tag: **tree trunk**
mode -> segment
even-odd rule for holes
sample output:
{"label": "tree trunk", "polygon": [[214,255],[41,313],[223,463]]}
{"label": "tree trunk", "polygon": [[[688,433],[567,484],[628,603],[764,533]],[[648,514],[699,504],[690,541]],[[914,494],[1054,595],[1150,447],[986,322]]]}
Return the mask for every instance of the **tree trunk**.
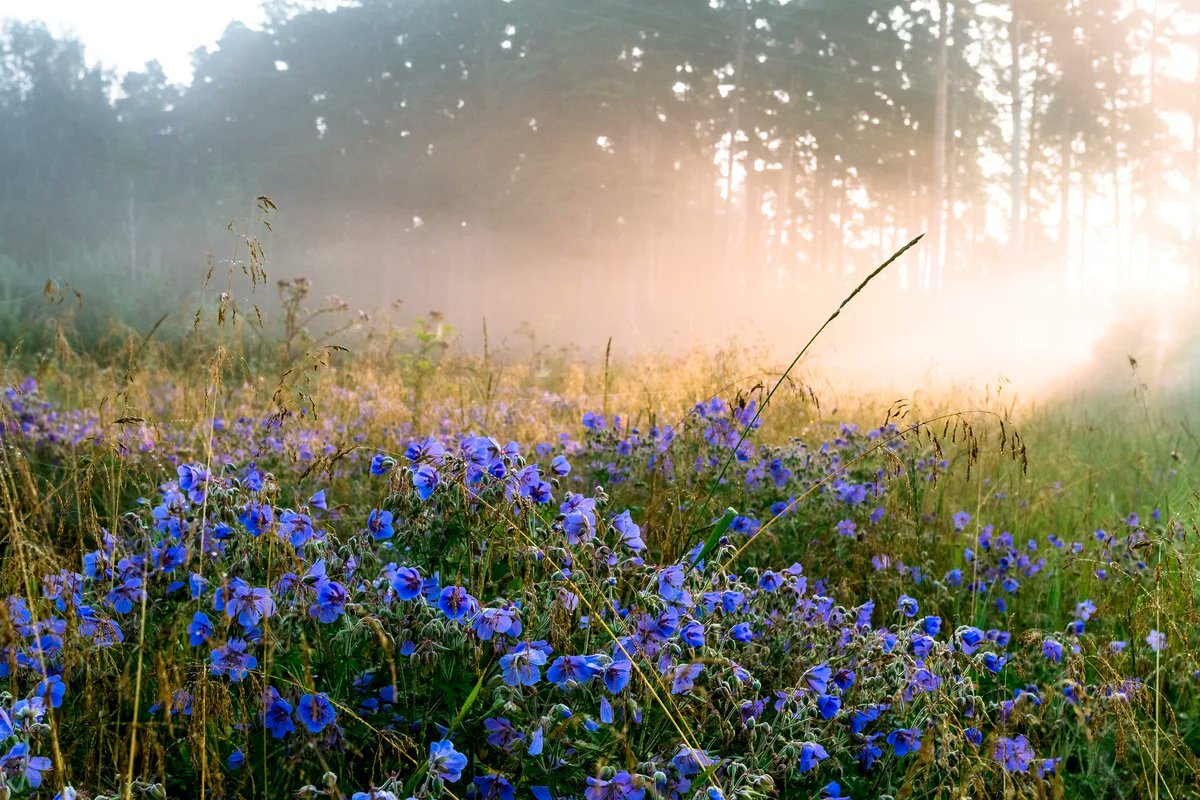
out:
{"label": "tree trunk", "polygon": [[937,65],[937,83],[935,109],[933,155],[933,186],[929,229],[931,241],[929,248],[933,287],[940,291],[943,283],[944,233],[946,177],[949,76],[949,41],[952,7],[950,0],[940,2]]}
{"label": "tree trunk", "polygon": [[1009,33],[1009,40],[1011,57],[1010,80],[1011,109],[1012,117],[1010,211],[1009,249],[1014,265],[1019,262],[1022,244],[1022,100],[1020,60],[1021,40],[1020,30],[1021,20],[1017,0],[1013,0]]}

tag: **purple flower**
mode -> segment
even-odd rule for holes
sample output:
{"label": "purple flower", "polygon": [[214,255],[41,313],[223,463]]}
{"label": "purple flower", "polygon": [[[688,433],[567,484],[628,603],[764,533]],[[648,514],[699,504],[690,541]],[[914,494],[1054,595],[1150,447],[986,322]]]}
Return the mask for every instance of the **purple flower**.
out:
{"label": "purple flower", "polygon": [[273,616],[276,610],[276,606],[267,587],[252,587],[242,579],[236,577],[222,594],[225,614],[230,618],[235,618],[247,630],[254,628],[263,617]]}
{"label": "purple flower", "polygon": [[309,607],[309,615],[320,622],[327,624],[333,622],[344,613],[348,597],[346,589],[342,584],[334,581],[326,580],[320,584],[315,602]]}
{"label": "purple flower", "polygon": [[214,675],[226,674],[233,682],[239,682],[253,669],[257,666],[257,659],[246,652],[247,644],[244,640],[238,639],[228,640],[226,645],[212,649],[210,672]]}
{"label": "purple flower", "polygon": [[428,764],[430,773],[441,780],[447,782],[456,782],[462,778],[462,770],[467,766],[467,757],[455,750],[453,743],[448,740],[442,740],[431,744]]}
{"label": "purple flower", "polygon": [[108,594],[107,599],[117,614],[126,614],[131,612],[135,603],[140,603],[144,597],[143,583],[140,578],[132,577],[127,579],[120,585],[114,587]]}
{"label": "purple flower", "polygon": [[824,694],[827,690],[828,683],[832,675],[832,671],[826,664],[821,664],[809,669],[804,673],[802,680],[805,686],[811,691],[818,694]]}
{"label": "purple flower", "polygon": [[369,515],[367,523],[367,529],[376,540],[385,540],[391,538],[394,534],[393,520],[394,518],[392,512],[378,509],[373,509]]}
{"label": "purple flower", "polygon": [[604,669],[603,680],[607,689],[614,694],[620,693],[629,685],[631,678],[632,664],[627,660],[614,660]]}
{"label": "purple flower", "polygon": [[265,706],[262,717],[264,725],[276,739],[282,739],[295,730],[295,726],[291,716],[293,710],[291,704],[284,700],[272,687],[265,696]]}
{"label": "purple flower", "polygon": [[637,780],[626,771],[622,771],[615,774],[610,781],[598,778],[588,777],[587,781],[588,787],[585,793],[586,800],[644,800],[645,791]]}
{"label": "purple flower", "polygon": [[447,586],[439,593],[437,606],[449,620],[456,621],[465,618],[471,611],[474,605],[474,599],[462,587],[454,586]]}
{"label": "purple flower", "polygon": [[523,627],[513,608],[489,608],[482,610],[474,619],[474,630],[478,638],[484,641],[489,641],[497,634],[519,637],[523,631]]}
{"label": "purple flower", "polygon": [[504,682],[511,686],[533,686],[541,679],[540,667],[546,663],[548,656],[541,650],[522,642],[512,653],[500,657],[500,665]]}
{"label": "purple flower", "polygon": [[1044,640],[1042,647],[1043,653],[1046,659],[1054,663],[1061,663],[1063,654],[1063,648],[1061,644],[1054,640],[1048,638]]}
{"label": "purple flower", "polygon": [[686,694],[691,692],[694,687],[694,683],[701,673],[703,668],[703,664],[696,663],[692,664],[680,665],[676,670],[672,685],[671,694]]}
{"label": "purple flower", "polygon": [[476,800],[515,800],[515,788],[506,778],[498,774],[487,774],[475,778],[473,782],[477,791]]}
{"label": "purple flower", "polygon": [[1154,652],[1158,652],[1162,650],[1166,647],[1166,635],[1156,630],[1152,630],[1145,639],[1146,642]]}
{"label": "purple flower", "polygon": [[841,698],[831,695],[822,695],[817,700],[817,708],[823,719],[829,720],[836,716],[841,706]]}
{"label": "purple flower", "polygon": [[668,602],[675,602],[681,600],[683,593],[682,588],[685,577],[683,567],[679,565],[674,565],[660,571],[658,581],[658,595]]}
{"label": "purple flower", "polygon": [[960,647],[961,651],[967,655],[972,655],[985,638],[984,633],[977,628],[971,627],[966,627],[959,633]]}
{"label": "purple flower", "polygon": [[400,599],[405,600],[413,600],[421,594],[423,580],[420,574],[415,568],[407,567],[398,567],[394,564],[389,564],[384,571],[390,585]]}
{"label": "purple flower", "polygon": [[612,525],[619,535],[621,544],[636,552],[644,549],[645,545],[640,536],[641,532],[640,527],[631,520],[630,512],[626,510],[613,519]]}
{"label": "purple flower", "polygon": [[799,765],[800,772],[807,772],[817,767],[820,762],[828,758],[828,753],[819,743],[811,742],[804,742],[801,746]]}
{"label": "purple flower", "polygon": [[23,742],[15,743],[10,751],[0,759],[0,770],[11,779],[24,778],[30,787],[35,788],[40,787],[43,778],[42,773],[50,770],[52,765],[48,757],[40,756],[30,756],[28,743]]}
{"label": "purple flower", "polygon": [[546,673],[547,679],[564,689],[569,682],[586,683],[604,670],[595,656],[561,656],[554,661]]}
{"label": "purple flower", "polygon": [[51,676],[40,682],[39,682],[35,690],[35,696],[43,700],[43,702],[48,702],[51,707],[56,708],[60,708],[67,688],[59,676]]}
{"label": "purple flower", "polygon": [[335,722],[336,713],[330,700],[325,694],[303,694],[297,704],[296,716],[311,733],[318,733]]}
{"label": "purple flower", "polygon": [[524,735],[516,729],[507,718],[486,718],[483,724],[488,732],[487,740],[492,746],[506,751],[510,750],[513,744],[524,739]]}
{"label": "purple flower", "polygon": [[412,469],[412,476],[413,484],[421,500],[425,501],[430,498],[440,481],[439,475],[436,469],[427,464],[422,464]]}
{"label": "purple flower", "polygon": [[886,742],[892,746],[894,754],[898,757],[902,757],[912,752],[920,750],[920,741],[921,729],[915,727],[910,729],[897,729],[887,735]]}
{"label": "purple flower", "polygon": [[994,752],[994,759],[1002,764],[1007,772],[1026,772],[1034,759],[1034,755],[1026,737],[1018,734],[1015,738],[1003,737],[997,741]]}

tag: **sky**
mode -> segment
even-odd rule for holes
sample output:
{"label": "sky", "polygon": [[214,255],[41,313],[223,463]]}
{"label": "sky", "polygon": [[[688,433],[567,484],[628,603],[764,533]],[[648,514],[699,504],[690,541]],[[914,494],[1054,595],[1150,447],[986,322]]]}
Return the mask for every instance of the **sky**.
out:
{"label": "sky", "polygon": [[[70,33],[82,40],[89,60],[115,69],[121,73],[141,69],[147,61],[158,59],[170,81],[190,84],[192,73],[190,53],[198,48],[215,44],[231,21],[240,21],[251,27],[259,27],[265,18],[258,0],[67,0],[0,0],[0,17],[42,21],[57,35]],[[331,2],[309,2],[304,5],[336,5]]]}

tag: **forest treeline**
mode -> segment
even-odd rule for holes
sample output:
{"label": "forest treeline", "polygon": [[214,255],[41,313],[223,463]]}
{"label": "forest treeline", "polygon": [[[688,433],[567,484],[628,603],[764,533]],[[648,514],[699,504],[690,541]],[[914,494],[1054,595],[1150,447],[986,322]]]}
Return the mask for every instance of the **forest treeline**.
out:
{"label": "forest treeline", "polygon": [[1200,111],[1196,74],[1180,74],[1181,52],[1195,51],[1198,14],[1180,3],[1115,0],[523,0],[362,0],[328,12],[275,3],[261,31],[232,23],[215,47],[195,52],[192,84],[172,85],[156,63],[123,76],[89,64],[80,41],[56,37],[37,24],[5,22],[0,37],[0,317],[9,336],[50,277],[104,298],[104,309],[144,326],[162,306],[199,288],[208,259],[228,259],[234,242],[224,227],[266,194],[280,205],[268,246],[275,277],[309,274],[319,287],[367,307],[394,298],[462,320],[529,316],[511,308],[519,296],[567,317],[635,327],[682,297],[695,326],[731,303],[803,292],[814,280],[839,280],[924,231],[926,246],[898,279],[909,289],[936,289],[970,271],[1041,270],[1053,282],[1103,256],[1128,275],[1157,258],[1200,264],[1196,243],[1197,127]]}

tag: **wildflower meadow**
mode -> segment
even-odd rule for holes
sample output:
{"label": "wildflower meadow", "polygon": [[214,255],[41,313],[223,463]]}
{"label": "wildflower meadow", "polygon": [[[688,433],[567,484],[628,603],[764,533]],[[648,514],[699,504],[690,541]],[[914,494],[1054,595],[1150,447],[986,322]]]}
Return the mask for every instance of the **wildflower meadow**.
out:
{"label": "wildflower meadow", "polygon": [[199,312],[191,338],[85,352],[71,348],[68,326],[37,356],[12,359],[3,396],[0,718],[0,789],[6,797],[266,797],[646,800],[650,798],[1195,797],[1198,766],[1195,483],[1177,410],[1122,396],[1105,405],[1014,410],[1002,397],[957,395],[924,407],[862,399],[830,409],[798,377],[754,369],[747,351],[586,366],[564,356],[530,359],[459,351],[435,319],[384,338],[360,337],[360,353],[304,334],[285,337],[295,356],[244,335],[252,320],[227,293]]}

